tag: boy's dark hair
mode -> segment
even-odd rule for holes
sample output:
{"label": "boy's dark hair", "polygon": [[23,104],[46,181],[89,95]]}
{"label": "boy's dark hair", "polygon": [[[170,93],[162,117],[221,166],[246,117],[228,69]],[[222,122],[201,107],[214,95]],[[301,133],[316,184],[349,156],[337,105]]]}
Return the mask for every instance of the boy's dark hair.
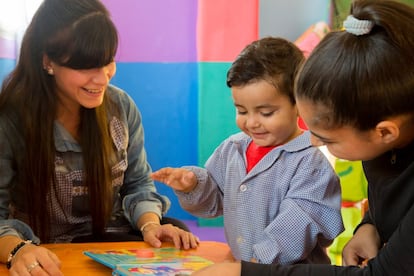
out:
{"label": "boy's dark hair", "polygon": [[392,1],[360,0],[354,2],[350,13],[357,19],[372,21],[375,25],[369,33],[357,36],[346,31],[331,32],[321,41],[305,63],[298,77],[295,92],[296,99],[305,99],[323,107],[323,111],[317,119],[326,129],[349,125],[363,131],[373,128],[379,122],[392,116],[404,114],[413,114],[414,100],[414,9],[404,4]]}
{"label": "boy's dark hair", "polygon": [[266,37],[251,43],[245,47],[236,59],[232,64],[227,74],[227,87],[239,86],[243,86],[260,80],[264,80],[270,83],[281,93],[289,97],[292,103],[295,103],[293,88],[295,77],[300,66],[304,60],[304,56],[302,52],[297,46],[285,39],[273,37]]}

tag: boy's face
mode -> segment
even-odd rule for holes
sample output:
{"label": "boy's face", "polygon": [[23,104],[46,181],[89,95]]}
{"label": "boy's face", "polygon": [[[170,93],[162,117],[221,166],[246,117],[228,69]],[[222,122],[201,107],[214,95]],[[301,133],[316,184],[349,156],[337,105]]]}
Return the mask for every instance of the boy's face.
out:
{"label": "boy's face", "polygon": [[236,108],[236,122],[239,128],[253,139],[254,143],[259,146],[275,146],[284,144],[299,135],[301,131],[298,127],[297,122],[297,111],[296,106],[291,103],[288,97],[278,92],[274,86],[263,80],[239,87],[231,87],[234,104]]}
{"label": "boy's face", "polygon": [[374,129],[362,132],[350,126],[343,126],[338,128],[330,129],[324,128],[323,122],[317,120],[320,108],[311,102],[306,100],[297,99],[296,102],[299,113],[312,134],[311,141],[314,146],[319,146],[326,145],[326,146],[330,153],[338,158],[354,161],[359,160],[368,160],[373,159],[387,150],[381,142]]}

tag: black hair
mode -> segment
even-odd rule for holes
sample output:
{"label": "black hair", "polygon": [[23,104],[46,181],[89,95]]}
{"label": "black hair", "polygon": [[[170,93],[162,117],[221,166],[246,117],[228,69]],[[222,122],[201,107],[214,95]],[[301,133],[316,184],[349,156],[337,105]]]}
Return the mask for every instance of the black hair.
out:
{"label": "black hair", "polygon": [[372,128],[380,121],[395,115],[408,114],[413,114],[414,108],[414,41],[414,9],[406,5],[394,1],[360,0],[352,4],[351,13],[353,17],[362,20],[368,20],[374,23],[374,27],[366,34],[356,35],[345,30],[328,33],[317,46],[303,66],[298,76],[295,88],[295,95],[297,99],[309,100],[322,108],[318,118],[325,128],[332,128],[348,125],[363,131]]}
{"label": "black hair", "polygon": [[233,63],[227,73],[227,87],[239,86],[243,86],[250,83],[261,80],[267,81],[271,84],[281,93],[287,96],[294,105],[295,101],[293,93],[293,88],[295,77],[300,66],[304,60],[304,56],[301,50],[291,42],[283,38],[271,37],[266,37],[255,41],[245,47]]}

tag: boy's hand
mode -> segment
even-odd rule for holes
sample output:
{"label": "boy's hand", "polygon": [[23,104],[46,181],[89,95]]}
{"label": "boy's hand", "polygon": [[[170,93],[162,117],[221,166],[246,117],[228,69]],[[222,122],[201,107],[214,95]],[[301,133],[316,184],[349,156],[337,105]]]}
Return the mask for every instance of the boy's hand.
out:
{"label": "boy's hand", "polygon": [[173,168],[167,167],[159,170],[151,174],[151,178],[156,181],[161,182],[169,186],[175,190],[188,193],[194,189],[197,184],[197,179],[196,175],[192,172],[186,169],[180,168]]}

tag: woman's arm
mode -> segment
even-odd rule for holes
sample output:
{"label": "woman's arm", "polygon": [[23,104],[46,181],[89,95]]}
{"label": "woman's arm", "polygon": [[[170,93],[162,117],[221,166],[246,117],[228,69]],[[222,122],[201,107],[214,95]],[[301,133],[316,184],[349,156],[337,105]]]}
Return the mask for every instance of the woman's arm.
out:
{"label": "woman's arm", "polygon": [[111,119],[111,130],[119,136],[117,146],[118,151],[125,157],[127,166],[124,173],[122,185],[120,189],[120,193],[126,218],[128,219],[135,230],[139,230],[137,223],[141,216],[146,213],[152,213],[158,215],[158,222],[164,213],[166,213],[171,203],[168,198],[159,194],[150,175],[152,171],[147,159],[144,144],[144,132],[142,124],[141,114],[130,96],[123,91],[112,86],[111,94],[118,106],[120,117]]}
{"label": "woman's arm", "polygon": [[161,217],[167,212],[170,202],[168,198],[157,193],[154,183],[150,176],[152,170],[146,158],[146,154],[144,146],[144,133],[140,114],[138,109],[130,97],[122,91],[118,90],[120,108],[120,112],[124,112],[119,120],[112,119],[111,123],[118,123],[118,126],[111,126],[116,130],[122,129],[122,123],[119,124],[120,119],[123,123],[126,137],[123,138],[124,142],[117,145],[119,151],[126,150],[128,168],[127,166],[124,176],[124,181],[121,187],[120,192],[125,216],[135,230],[141,230],[144,240],[154,247],[160,247],[162,241],[172,241],[177,248],[182,248],[186,249],[193,248],[198,246],[198,239],[191,233],[169,224],[160,225]]}

